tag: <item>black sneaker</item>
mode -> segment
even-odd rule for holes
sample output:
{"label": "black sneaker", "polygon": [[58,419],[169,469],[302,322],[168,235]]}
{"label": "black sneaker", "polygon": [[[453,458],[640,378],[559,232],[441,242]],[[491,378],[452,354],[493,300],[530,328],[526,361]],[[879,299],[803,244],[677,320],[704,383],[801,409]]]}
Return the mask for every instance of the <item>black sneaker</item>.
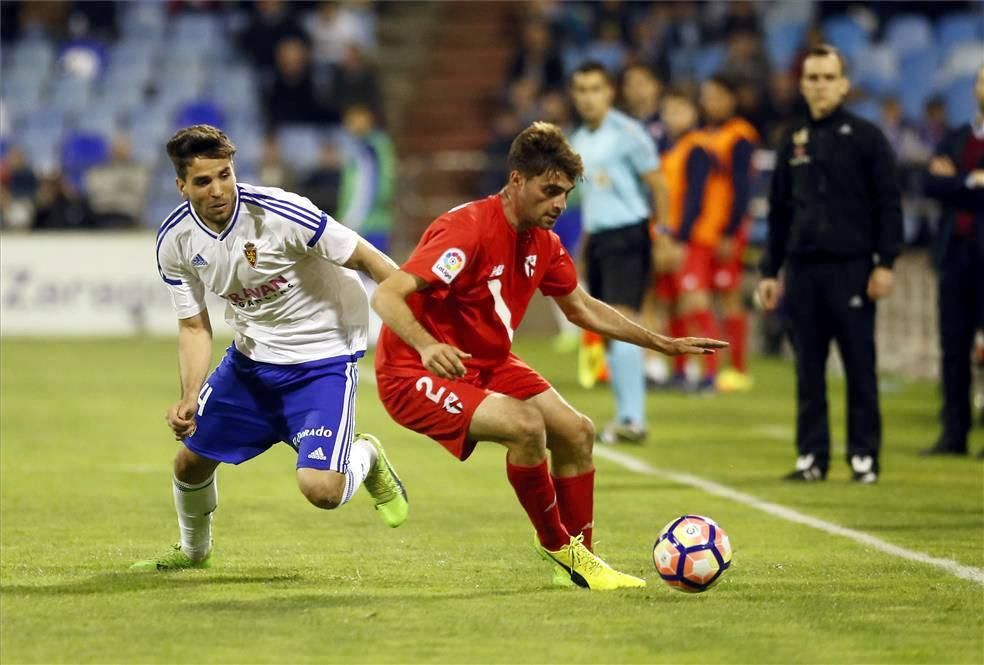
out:
{"label": "black sneaker", "polygon": [[826,480],[826,470],[816,465],[814,456],[811,454],[798,457],[795,470],[783,477],[783,480],[797,482],[817,482]]}
{"label": "black sneaker", "polygon": [[852,481],[861,484],[872,484],[876,482],[878,477],[873,458],[869,456],[853,455],[850,461],[852,472]]}
{"label": "black sneaker", "polygon": [[966,449],[958,449],[951,447],[940,441],[931,447],[924,449],[919,452],[919,456],[927,457],[934,456],[965,456],[968,454]]}

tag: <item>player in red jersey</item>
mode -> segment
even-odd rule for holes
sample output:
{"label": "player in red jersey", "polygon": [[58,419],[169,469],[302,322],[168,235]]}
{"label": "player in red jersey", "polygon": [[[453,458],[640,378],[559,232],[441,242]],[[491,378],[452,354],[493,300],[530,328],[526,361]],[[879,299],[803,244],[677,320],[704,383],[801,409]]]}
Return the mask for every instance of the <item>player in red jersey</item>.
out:
{"label": "player in red jersey", "polygon": [[643,580],[615,571],[591,552],[594,473],[592,450],[595,435],[592,422],[568,404],[546,380],[510,352],[513,335],[536,289],[554,298],[568,319],[586,330],[672,355],[711,353],[727,344],[710,338],[666,338],[635,324],[579,287],[575,267],[552,228],[583,171],[582,161],[556,126],[538,121],[520,133],[510,148],[508,183],[498,194],[454,208],[431,223],[408,261],[377,288],[371,303],[384,322],[376,353],[377,382],[382,403],[399,424],[436,440],[461,460],[468,458],[478,441],[498,442],[507,448],[507,476],[536,530],[536,550],[553,566],[555,582],[597,589],[644,586]]}

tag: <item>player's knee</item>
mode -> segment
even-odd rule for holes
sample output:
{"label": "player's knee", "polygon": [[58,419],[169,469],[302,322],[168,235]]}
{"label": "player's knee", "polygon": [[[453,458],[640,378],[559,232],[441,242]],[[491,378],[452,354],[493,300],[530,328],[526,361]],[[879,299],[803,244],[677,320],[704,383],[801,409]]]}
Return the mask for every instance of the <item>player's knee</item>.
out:
{"label": "player's knee", "polygon": [[535,408],[524,404],[522,408],[517,410],[512,419],[513,437],[520,446],[530,452],[541,452],[545,453],[546,447],[545,426],[543,418],[539,411]]}
{"label": "player's knee", "polygon": [[195,484],[207,481],[214,472],[217,465],[215,461],[200,456],[186,448],[182,447],[175,457],[173,467],[174,477],[181,482]]}
{"label": "player's knee", "polygon": [[337,508],[342,504],[345,487],[345,476],[340,473],[319,471],[312,469],[303,469],[298,469],[298,482],[301,492],[311,504],[321,509],[330,510]]}
{"label": "player's knee", "polygon": [[585,458],[591,458],[594,443],[596,436],[596,431],[592,420],[586,416],[579,414],[579,425],[576,446],[578,452]]}

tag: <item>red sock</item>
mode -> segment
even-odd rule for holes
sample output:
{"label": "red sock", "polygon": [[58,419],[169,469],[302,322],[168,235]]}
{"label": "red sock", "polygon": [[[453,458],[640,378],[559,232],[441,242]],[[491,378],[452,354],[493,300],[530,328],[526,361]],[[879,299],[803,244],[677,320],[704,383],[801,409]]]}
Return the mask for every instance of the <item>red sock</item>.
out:
{"label": "red sock", "polygon": [[567,530],[573,536],[584,534],[583,544],[591,551],[592,547],[593,517],[593,497],[595,470],[593,469],[580,475],[569,477],[560,477],[552,476],[556,491],[561,519]]}
{"label": "red sock", "polygon": [[569,543],[570,537],[561,520],[557,495],[549,473],[546,460],[535,466],[521,466],[512,464],[507,460],[507,477],[536,531],[541,544],[550,551],[557,551]]}
{"label": "red sock", "polygon": [[726,337],[730,344],[730,351],[731,363],[735,370],[745,374],[747,369],[746,360],[747,316],[744,312],[735,315],[729,316],[724,319],[724,325],[726,333]]}
{"label": "red sock", "polygon": [[[691,330],[698,336],[719,339],[721,335],[716,319],[710,311],[705,309],[696,311],[690,314],[690,318],[693,327]],[[718,360],[716,354],[703,355],[704,365],[705,377],[709,377],[716,374],[718,367]]]}
{"label": "red sock", "polygon": [[[686,319],[681,316],[672,316],[669,321],[669,327],[668,332],[671,337],[682,337],[687,336],[687,330]],[[682,375],[685,371],[686,355],[678,355],[673,357],[673,370],[675,375]]]}

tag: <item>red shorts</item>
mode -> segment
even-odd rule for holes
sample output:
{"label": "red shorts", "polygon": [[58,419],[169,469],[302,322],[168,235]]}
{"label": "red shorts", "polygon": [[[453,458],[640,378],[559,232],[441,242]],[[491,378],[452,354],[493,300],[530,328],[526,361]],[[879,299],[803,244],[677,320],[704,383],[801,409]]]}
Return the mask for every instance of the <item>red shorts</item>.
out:
{"label": "red shorts", "polygon": [[655,287],[657,296],[663,300],[674,303],[683,293],[698,291],[709,291],[712,284],[714,253],[712,248],[697,244],[688,244],[682,265],[678,271],[660,276],[657,280]]}
{"label": "red shorts", "polygon": [[434,439],[460,460],[466,460],[471,454],[478,442],[468,438],[468,432],[474,412],[485,398],[496,392],[523,401],[550,389],[550,384],[534,370],[511,353],[507,360],[498,369],[482,372],[472,372],[460,379],[441,379],[421,367],[419,374],[394,375],[377,372],[377,388],[382,403],[393,420],[404,427]]}
{"label": "red shorts", "polygon": [[735,237],[733,257],[725,263],[712,258],[711,287],[715,292],[729,292],[740,288],[743,269],[742,257],[747,243],[747,233],[742,229]]}

